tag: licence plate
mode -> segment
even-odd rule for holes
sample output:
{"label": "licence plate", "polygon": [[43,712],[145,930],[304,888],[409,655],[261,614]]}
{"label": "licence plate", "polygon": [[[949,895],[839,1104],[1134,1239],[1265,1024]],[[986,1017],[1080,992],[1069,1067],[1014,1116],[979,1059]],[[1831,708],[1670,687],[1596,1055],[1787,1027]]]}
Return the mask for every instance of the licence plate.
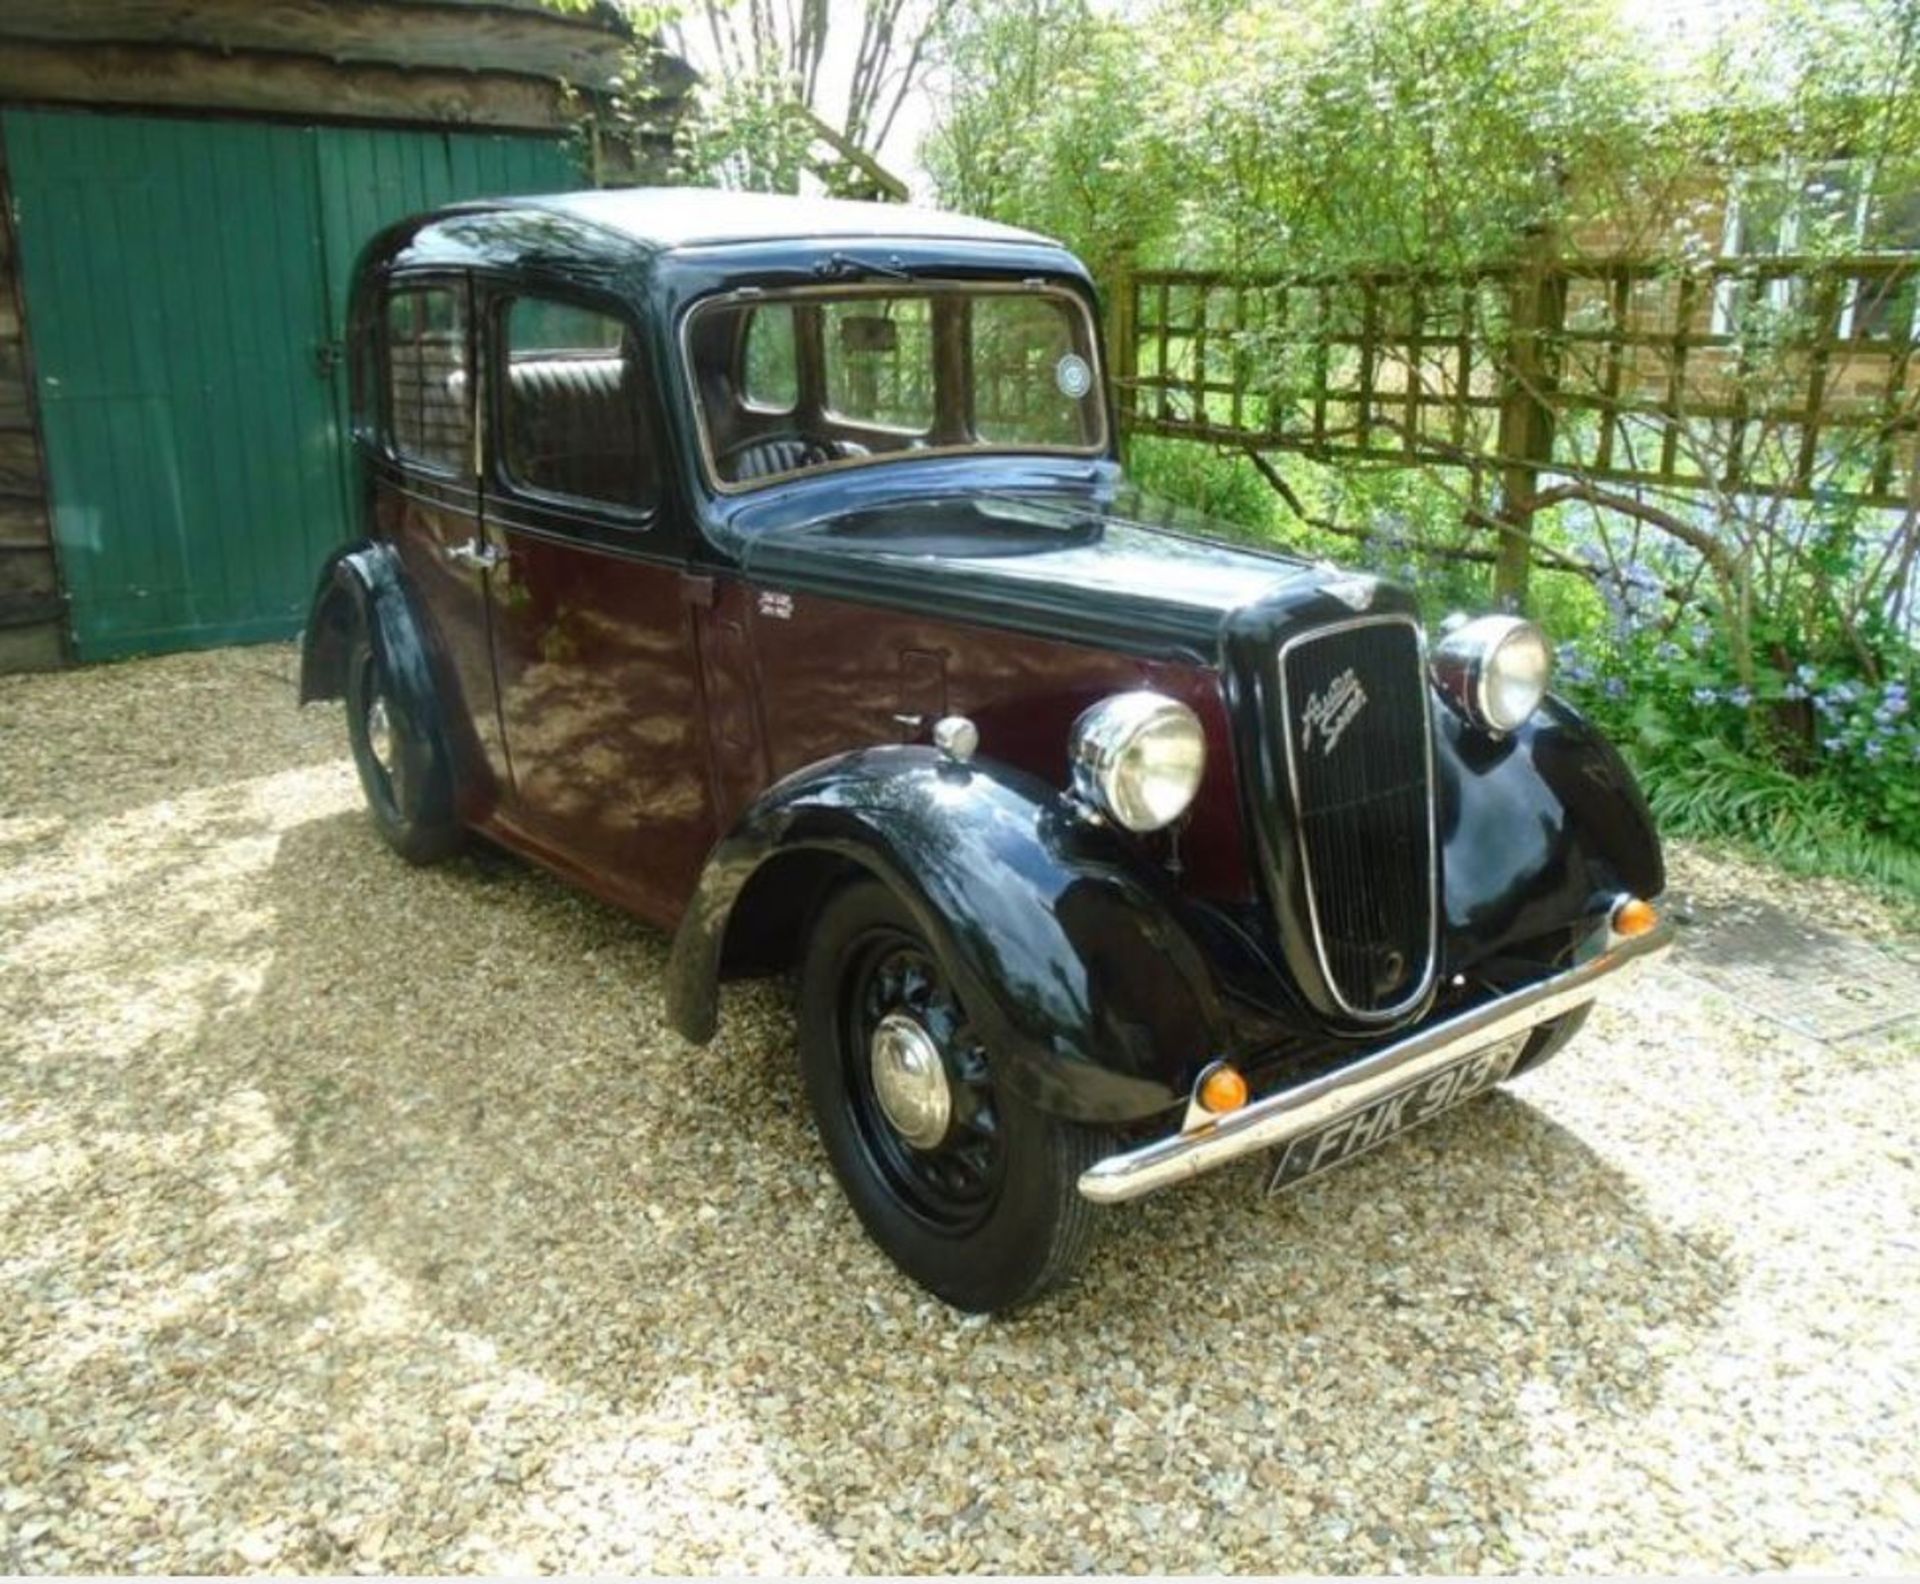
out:
{"label": "licence plate", "polygon": [[1526,1043],[1527,1035],[1520,1035],[1470,1053],[1451,1064],[1392,1091],[1289,1142],[1269,1184],[1268,1193],[1277,1193],[1308,1177],[1333,1168],[1381,1144],[1458,1103],[1499,1083],[1507,1076]]}

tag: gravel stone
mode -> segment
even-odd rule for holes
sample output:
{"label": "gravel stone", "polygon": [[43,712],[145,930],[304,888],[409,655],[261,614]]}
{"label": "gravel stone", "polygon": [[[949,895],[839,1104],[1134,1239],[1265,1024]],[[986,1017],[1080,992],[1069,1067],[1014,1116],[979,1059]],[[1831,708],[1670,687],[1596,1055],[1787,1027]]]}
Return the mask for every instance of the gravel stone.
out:
{"label": "gravel stone", "polygon": [[[1085,1280],[1011,1321],[958,1316],[905,1282],[861,1234],[805,1118],[781,986],[730,988],[718,1042],[692,1051],[662,1021],[663,937],[497,852],[414,871],[385,852],[361,810],[337,709],[294,710],[291,649],[267,646],[0,681],[0,1570],[220,1572],[1438,1571],[1912,1570],[1920,1567],[1920,1032],[1827,1048],[1752,1019],[1674,963],[1651,973],[1551,1067],[1272,1202],[1254,1162],[1116,1214]],[[1698,895],[1752,886],[1864,932],[1892,928],[1867,900],[1682,848],[1675,872]]]}

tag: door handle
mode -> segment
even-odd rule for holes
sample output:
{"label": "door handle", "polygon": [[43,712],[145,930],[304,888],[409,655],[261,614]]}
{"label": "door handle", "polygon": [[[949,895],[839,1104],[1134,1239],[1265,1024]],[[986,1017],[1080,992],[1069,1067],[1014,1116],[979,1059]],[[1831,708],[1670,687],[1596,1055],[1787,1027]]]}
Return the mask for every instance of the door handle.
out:
{"label": "door handle", "polygon": [[455,564],[489,572],[507,559],[505,551],[478,538],[474,538],[462,543],[446,546],[444,552],[446,559]]}

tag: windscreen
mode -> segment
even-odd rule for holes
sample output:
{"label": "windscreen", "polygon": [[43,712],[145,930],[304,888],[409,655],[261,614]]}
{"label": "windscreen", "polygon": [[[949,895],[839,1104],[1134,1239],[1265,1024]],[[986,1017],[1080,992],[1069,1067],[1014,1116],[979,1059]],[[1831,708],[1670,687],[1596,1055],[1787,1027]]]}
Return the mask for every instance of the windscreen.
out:
{"label": "windscreen", "polygon": [[935,285],[903,282],[897,286],[740,293],[702,305],[689,317],[685,341],[711,476],[724,489],[740,489],[822,468],[879,463],[917,453],[1054,452],[1095,455],[1106,448],[1106,412],[1091,318],[1082,299],[1064,290],[1023,285]]}

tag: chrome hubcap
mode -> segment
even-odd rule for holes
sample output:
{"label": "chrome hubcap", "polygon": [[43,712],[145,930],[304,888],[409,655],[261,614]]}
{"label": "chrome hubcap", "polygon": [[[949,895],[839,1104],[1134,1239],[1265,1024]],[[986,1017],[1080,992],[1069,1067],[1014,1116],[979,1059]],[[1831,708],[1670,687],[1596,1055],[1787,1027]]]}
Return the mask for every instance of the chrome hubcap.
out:
{"label": "chrome hubcap", "polygon": [[952,1094],[945,1066],[934,1040],[918,1021],[901,1013],[891,1013],[881,1019],[870,1040],[870,1058],[874,1091],[888,1123],[908,1144],[920,1149],[932,1149],[940,1144],[947,1134],[952,1114]]}
{"label": "chrome hubcap", "polygon": [[376,696],[368,707],[366,715],[366,732],[371,753],[384,774],[391,780],[395,769],[395,747],[393,727],[384,697]]}

